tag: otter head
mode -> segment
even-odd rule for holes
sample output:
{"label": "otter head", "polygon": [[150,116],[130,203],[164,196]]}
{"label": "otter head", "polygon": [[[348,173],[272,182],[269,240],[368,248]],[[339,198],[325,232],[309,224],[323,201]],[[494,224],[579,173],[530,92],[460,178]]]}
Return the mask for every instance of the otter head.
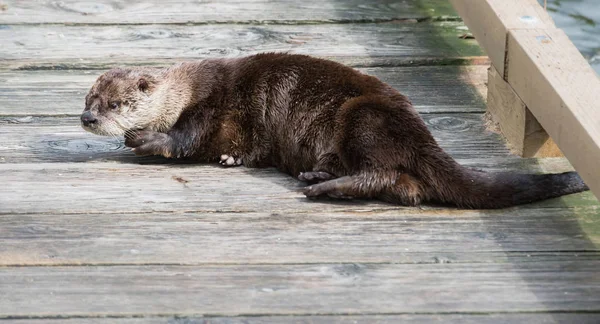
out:
{"label": "otter head", "polygon": [[87,131],[100,135],[113,136],[120,136],[130,129],[147,129],[158,130],[162,126],[160,118],[162,112],[160,111],[164,105],[163,99],[158,92],[161,83],[156,72],[145,69],[123,69],[117,68],[109,71],[100,76],[87,95],[85,101],[85,108],[81,116],[82,127]]}

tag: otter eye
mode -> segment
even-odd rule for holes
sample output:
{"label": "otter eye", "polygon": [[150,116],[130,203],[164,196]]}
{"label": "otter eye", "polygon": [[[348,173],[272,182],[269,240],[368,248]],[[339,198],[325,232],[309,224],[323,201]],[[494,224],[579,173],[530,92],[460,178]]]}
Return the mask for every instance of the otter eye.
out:
{"label": "otter eye", "polygon": [[117,102],[112,102],[110,105],[111,109],[115,110],[115,109],[119,108],[119,103]]}

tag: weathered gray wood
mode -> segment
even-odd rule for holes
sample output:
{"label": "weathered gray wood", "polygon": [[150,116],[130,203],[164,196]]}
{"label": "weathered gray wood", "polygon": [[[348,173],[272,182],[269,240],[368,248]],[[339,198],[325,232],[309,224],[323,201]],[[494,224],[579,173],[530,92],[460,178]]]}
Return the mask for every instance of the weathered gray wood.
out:
{"label": "weathered gray wood", "polygon": [[[222,168],[208,165],[145,165],[110,163],[88,163],[0,164],[0,176],[4,182],[0,189],[0,214],[25,213],[50,213],[169,212],[259,212],[282,213],[345,210],[357,212],[379,209],[384,210],[402,210],[405,208],[371,201],[310,201],[297,191],[303,184],[289,176],[277,172],[273,169]],[[476,166],[510,170],[535,170],[540,168],[545,172],[558,172],[570,169],[570,165],[560,158],[548,164],[542,159],[538,167],[536,160],[514,161],[504,165],[501,160],[484,161]],[[521,208],[574,206],[596,208],[598,201],[589,193],[581,193],[526,206]],[[467,165],[474,165],[471,159]],[[458,216],[463,211],[456,211]]]}
{"label": "weathered gray wood", "polygon": [[[55,59],[51,60],[37,59],[11,60],[0,60],[0,70],[20,70],[31,71],[42,70],[46,71],[53,70],[107,70],[116,66],[163,66],[191,60],[209,58],[204,56],[179,58],[163,58],[157,59],[151,58],[147,58],[141,61],[134,57],[122,57],[114,56],[106,58],[78,59]],[[447,57],[425,56],[420,57],[400,56],[370,56],[366,55],[342,56],[314,55],[313,56],[332,60],[355,68],[366,67],[409,67],[434,65],[432,66],[455,65],[461,66],[482,65],[489,66],[490,62],[489,58],[485,56],[457,56]],[[238,57],[238,55],[232,55],[227,57]],[[294,51],[285,51],[283,52],[294,53]],[[216,55],[210,57],[225,57]]]}
{"label": "weathered gray wood", "polygon": [[18,316],[137,315],[208,315],[212,316],[257,315],[377,314],[467,312],[483,313],[509,310],[513,312],[536,311],[600,311],[600,260],[579,260],[574,258],[557,262],[532,260],[513,264],[335,264],[291,265],[175,266],[11,267],[0,268],[0,317]]}
{"label": "weathered gray wood", "polygon": [[[433,112],[437,113],[452,112],[485,112],[485,105],[479,94],[485,86],[487,66],[481,65],[468,67],[456,66],[395,67],[389,68],[361,68],[360,71],[375,76],[388,83],[409,97],[419,112],[426,113]],[[79,115],[83,108],[84,98],[96,79],[103,71],[91,70],[60,70],[58,71],[0,71],[0,115],[21,116],[68,115]]]}
{"label": "weathered gray wood", "polygon": [[196,25],[192,26],[174,25],[92,26],[33,26],[5,25],[0,30],[0,39],[6,40],[1,49],[0,66],[34,69],[42,63],[61,68],[67,67],[82,68],[101,62],[110,65],[130,63],[141,64],[161,64],[172,59],[194,59],[206,57],[234,56],[269,51],[284,51],[336,58],[362,57],[363,61],[370,62],[374,56],[399,59],[416,64],[422,59],[451,60],[460,57],[481,55],[481,50],[475,41],[458,38],[464,32],[462,23],[447,22],[443,23],[407,23],[313,25],[303,26],[268,25]]}
{"label": "weathered gray wood", "polygon": [[[600,307],[600,203],[588,192],[501,211],[462,211],[440,207],[406,208],[375,202],[311,202],[295,191],[301,184],[271,169],[222,169],[214,166],[177,164],[161,159],[137,159],[119,141],[83,133],[77,122],[83,96],[100,71],[72,71],[64,69],[105,69],[117,65],[163,65],[187,59],[240,55],[265,51],[289,51],[327,57],[356,67],[480,63],[482,53],[474,41],[457,38],[465,32],[461,23],[414,22],[437,19],[448,12],[448,2],[437,0],[314,1],[182,0],[158,1],[26,1],[4,0],[0,6],[0,116],[0,248],[0,322],[233,323],[442,322],[446,323],[563,322],[599,322]],[[511,157],[496,136],[484,131],[479,114],[445,114],[449,112],[481,112],[482,67],[421,67],[412,69],[367,69],[411,96],[420,111],[439,113],[424,116],[441,145],[467,165],[493,170],[558,172],[572,169],[566,160],[522,160]]]}
{"label": "weathered gray wood", "polygon": [[175,24],[245,23],[309,24],[339,22],[377,22],[401,19],[416,19],[439,18],[450,14],[452,19],[458,17],[445,0],[372,0],[368,2],[339,0],[311,0],[299,2],[294,0],[269,1],[265,0],[215,0],[205,1],[181,0],[159,1],[155,0],[133,1],[120,0],[114,1],[105,0],[85,1],[70,0],[64,1],[31,1],[3,0],[4,7],[0,12],[0,24],[28,24],[51,23],[84,24],[127,24],[160,23]]}
{"label": "weathered gray wood", "polygon": [[[279,212],[268,212],[269,206],[263,207],[266,211],[238,213],[182,213],[100,214],[95,199],[96,194],[90,192],[87,200],[73,199],[72,204],[89,204],[89,214],[6,214],[0,216],[0,266],[14,265],[99,265],[122,264],[183,264],[187,265],[214,264],[355,263],[472,263],[526,262],[532,258],[556,261],[573,258],[600,260],[600,219],[597,205],[586,208],[530,208],[493,211],[464,211],[412,208],[379,210],[378,206],[364,206],[361,211],[337,211],[319,207],[309,210],[290,206]],[[133,207],[137,204],[134,198],[128,199]],[[201,197],[196,203],[203,204]]]}
{"label": "weathered gray wood", "polygon": [[494,314],[413,314],[391,315],[320,315],[260,316],[212,317],[177,317],[171,316],[159,317],[125,318],[52,318],[47,317],[40,319],[5,319],[0,323],[7,324],[30,324],[53,323],[73,324],[77,323],[86,324],[104,324],[108,323],[123,324],[258,324],[274,324],[283,323],[306,324],[340,324],[344,323],[363,324],[387,324],[410,323],[423,324],[438,323],[477,324],[494,324],[517,323],[529,324],[533,323],[540,324],[570,323],[585,324],[597,324],[600,320],[600,315],[592,313],[535,313],[531,314],[523,313],[498,313]]}
{"label": "weathered gray wood", "polygon": [[[123,139],[98,136],[84,131],[80,126],[79,117],[0,117],[0,162],[72,162],[95,161],[118,161],[127,162],[152,161],[152,158],[137,158],[123,143]],[[424,114],[423,117],[438,143],[448,152],[456,158],[468,158],[482,156],[490,157],[508,155],[509,151],[504,145],[499,135],[486,130],[481,119],[482,114]]]}

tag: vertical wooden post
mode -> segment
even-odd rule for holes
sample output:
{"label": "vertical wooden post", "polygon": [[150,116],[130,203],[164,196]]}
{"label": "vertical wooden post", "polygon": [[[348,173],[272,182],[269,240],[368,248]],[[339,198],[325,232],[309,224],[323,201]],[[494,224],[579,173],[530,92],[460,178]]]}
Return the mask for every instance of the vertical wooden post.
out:
{"label": "vertical wooden post", "polygon": [[513,153],[519,155],[526,157],[557,157],[562,156],[562,153],[556,144],[549,136],[521,99],[512,88],[504,79],[494,66],[491,66],[488,73],[488,102],[487,109],[494,122],[499,126],[502,133],[506,139]]}

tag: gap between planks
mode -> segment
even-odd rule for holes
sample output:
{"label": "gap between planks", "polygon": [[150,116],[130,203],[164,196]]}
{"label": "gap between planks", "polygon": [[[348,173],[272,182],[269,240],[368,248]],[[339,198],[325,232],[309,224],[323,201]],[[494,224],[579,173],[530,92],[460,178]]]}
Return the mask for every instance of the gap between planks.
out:
{"label": "gap between planks", "polygon": [[70,324],[74,323],[89,324],[102,324],[106,323],[127,324],[256,324],[277,324],[281,323],[312,324],[372,323],[383,324],[411,323],[426,324],[434,323],[455,324],[486,324],[515,323],[564,323],[597,324],[600,317],[599,313],[591,312],[545,312],[485,313],[445,313],[417,314],[411,313],[395,315],[384,315],[380,314],[372,315],[287,315],[276,316],[270,315],[261,316],[211,317],[201,316],[195,317],[191,316],[187,317],[176,314],[162,314],[162,316],[150,317],[143,314],[133,314],[129,316],[95,317],[91,315],[86,317],[48,317],[32,318],[28,317],[9,319],[0,319],[5,324],[25,324],[58,323]]}
{"label": "gap between planks", "polygon": [[392,17],[388,18],[342,19],[320,20],[244,20],[209,20],[197,22],[167,22],[163,23],[149,22],[140,22],[90,23],[86,22],[64,23],[60,22],[54,23],[33,23],[21,22],[6,24],[4,25],[19,26],[34,26],[38,27],[51,26],[84,27],[122,26],[139,26],[154,25],[177,26],[233,25],[247,25],[294,26],[331,25],[358,24],[382,24],[389,23],[412,24],[438,22],[462,22],[461,17],[443,16],[435,17],[397,18]]}
{"label": "gap between planks", "polygon": [[75,315],[41,316],[0,316],[1,323],[17,323],[22,324],[39,323],[43,320],[83,323],[103,323],[117,321],[117,323],[150,323],[179,324],[221,324],[282,323],[339,323],[365,323],[392,324],[409,322],[426,324],[433,323],[456,323],[467,324],[505,323],[507,319],[518,320],[510,323],[530,323],[534,320],[540,323],[561,323],[596,324],[600,316],[600,311],[556,311],[541,310],[533,311],[478,312],[476,311],[464,312],[405,312],[371,313],[367,312],[359,314],[344,313],[296,314],[281,314],[277,315],[267,314],[243,314],[232,316],[224,316],[216,314],[177,314],[173,313],[151,314],[146,313],[118,315],[98,315],[92,314],[79,316]]}
{"label": "gap between planks", "polygon": [[[212,57],[199,55],[201,56],[187,56],[176,58],[154,57],[146,58],[142,61],[126,57],[118,58],[111,57],[99,59],[93,58],[87,58],[76,61],[72,59],[56,59],[49,62],[42,59],[0,60],[0,70],[13,71],[82,71],[107,70],[117,66],[125,67],[132,66],[140,66],[161,67],[178,63],[184,61],[203,59]],[[351,55],[314,55],[315,57],[332,60],[354,68],[416,67],[439,66],[490,66],[490,59],[486,56],[468,56],[452,55],[444,57],[419,56],[405,57],[400,57],[376,55],[363,56]]]}
{"label": "gap between planks", "polygon": [[10,263],[0,264],[0,269],[5,268],[45,267],[49,268],[58,267],[64,268],[75,267],[159,267],[163,266],[176,267],[235,267],[251,265],[256,266],[314,266],[327,264],[332,265],[385,265],[417,265],[461,264],[512,264],[530,262],[551,261],[555,262],[562,261],[567,262],[574,259],[595,261],[599,259],[600,253],[600,248],[595,250],[547,251],[514,251],[492,252],[472,252],[460,254],[454,254],[452,258],[440,256],[433,256],[435,253],[415,253],[423,256],[412,260],[384,261],[379,262],[358,260],[310,262],[240,262],[205,262],[201,263],[179,262],[136,262],[120,263],[112,262],[98,263],[76,262],[52,263]]}

